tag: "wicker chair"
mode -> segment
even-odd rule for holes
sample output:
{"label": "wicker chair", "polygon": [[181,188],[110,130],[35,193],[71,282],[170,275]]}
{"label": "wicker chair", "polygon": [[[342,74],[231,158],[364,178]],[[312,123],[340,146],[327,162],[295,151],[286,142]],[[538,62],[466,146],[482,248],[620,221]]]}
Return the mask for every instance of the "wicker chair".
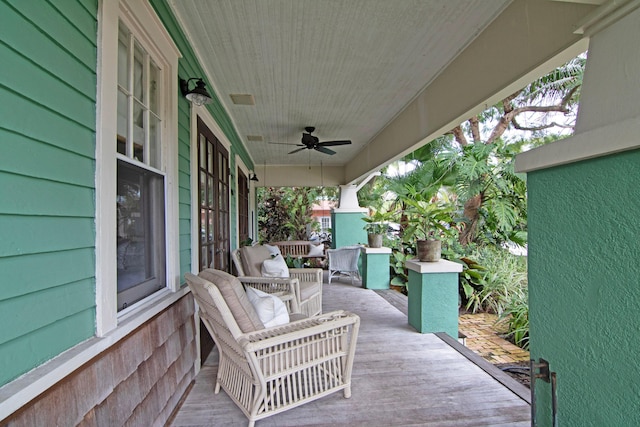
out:
{"label": "wicker chair", "polygon": [[360,280],[360,276],[358,264],[362,246],[358,245],[354,245],[352,246],[347,246],[336,249],[331,249],[327,250],[328,261],[329,265],[329,272],[328,283],[330,284],[333,277],[342,275],[350,277],[353,285],[355,277]]}
{"label": "wicker chair", "polygon": [[235,277],[217,270],[207,269],[197,275],[186,273],[185,277],[199,308],[200,317],[212,336],[219,352],[219,364],[215,390],[216,395],[221,387],[249,419],[249,427],[254,426],[255,421],[293,408],[340,390],[349,398],[351,394],[351,374],[360,321],[358,316],[344,311],[337,311],[265,329],[261,325],[260,320],[248,300],[241,284]]}
{"label": "wicker chair", "polygon": [[[313,316],[322,313],[322,286],[323,280],[322,269],[316,268],[289,268],[290,279],[278,279],[284,282],[292,282],[292,287],[294,288],[300,310],[304,314],[308,316]],[[267,283],[274,279],[261,277],[261,265],[263,261],[271,257],[269,250],[263,246],[257,245],[244,247],[232,251],[232,259],[238,276],[245,284],[262,282]]]}

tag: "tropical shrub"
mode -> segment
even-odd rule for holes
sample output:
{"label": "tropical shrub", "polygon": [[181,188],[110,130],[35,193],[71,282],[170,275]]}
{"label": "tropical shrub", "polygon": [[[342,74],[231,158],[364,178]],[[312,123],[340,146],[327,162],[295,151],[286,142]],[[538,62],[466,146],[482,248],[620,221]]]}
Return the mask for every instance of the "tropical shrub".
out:
{"label": "tropical shrub", "polygon": [[524,349],[529,349],[529,322],[528,293],[526,287],[522,293],[514,294],[511,298],[505,309],[500,317],[500,321],[505,322],[508,330],[507,337],[515,344]]}
{"label": "tropical shrub", "polygon": [[[513,298],[520,299],[524,296],[526,301],[527,279],[527,273],[526,258],[514,255],[506,250],[488,246],[477,250],[475,254],[464,258],[470,268],[474,267],[477,272],[482,271],[482,276],[480,280],[475,274],[471,276],[471,286],[467,287],[463,286],[465,295],[467,299],[465,308],[475,313],[479,311],[494,313],[500,316],[506,310]],[[479,261],[471,261],[475,259]]]}

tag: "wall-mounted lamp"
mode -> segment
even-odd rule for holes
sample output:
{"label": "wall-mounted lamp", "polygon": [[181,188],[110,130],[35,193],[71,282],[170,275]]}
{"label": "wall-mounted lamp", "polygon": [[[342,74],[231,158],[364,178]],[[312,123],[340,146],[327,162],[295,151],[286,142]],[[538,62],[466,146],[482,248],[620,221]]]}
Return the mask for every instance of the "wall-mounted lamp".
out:
{"label": "wall-mounted lamp", "polygon": [[[212,98],[206,89],[206,85],[201,78],[191,78],[187,80],[179,79],[180,87],[182,94],[186,99],[199,106],[212,102]],[[189,91],[189,83],[194,80],[196,80],[195,87]]]}
{"label": "wall-mounted lamp", "polygon": [[252,174],[251,174],[249,179],[252,181],[257,182],[259,182],[259,180],[256,174],[254,173]]}

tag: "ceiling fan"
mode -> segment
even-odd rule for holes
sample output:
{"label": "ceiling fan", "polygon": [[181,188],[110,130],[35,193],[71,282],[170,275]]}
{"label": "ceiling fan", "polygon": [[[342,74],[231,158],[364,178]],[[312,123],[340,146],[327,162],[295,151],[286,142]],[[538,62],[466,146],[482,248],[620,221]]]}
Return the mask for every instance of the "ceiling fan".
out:
{"label": "ceiling fan", "polygon": [[274,142],[270,144],[290,145],[302,147],[289,152],[288,154],[296,153],[306,149],[313,149],[322,153],[330,155],[336,154],[336,152],[325,147],[332,146],[347,145],[351,144],[351,140],[341,140],[320,142],[318,137],[312,135],[316,127],[305,127],[306,133],[302,134],[301,144],[280,143]]}

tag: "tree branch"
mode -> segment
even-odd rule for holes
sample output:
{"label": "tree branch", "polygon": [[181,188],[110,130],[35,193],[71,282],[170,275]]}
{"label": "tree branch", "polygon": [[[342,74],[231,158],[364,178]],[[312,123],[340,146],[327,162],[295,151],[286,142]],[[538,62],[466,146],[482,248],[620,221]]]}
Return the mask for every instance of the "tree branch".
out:
{"label": "tree branch", "polygon": [[452,129],[451,132],[454,136],[455,140],[463,147],[468,145],[468,141],[460,125]]}
{"label": "tree branch", "polygon": [[515,129],[526,131],[537,131],[547,129],[554,127],[567,128],[571,128],[574,126],[559,123],[555,122],[552,122],[548,124],[536,126],[521,126],[515,117],[512,121],[512,123]]}
{"label": "tree branch", "polygon": [[480,127],[479,120],[477,116],[472,116],[468,121],[470,125],[471,132],[474,143],[479,142],[481,142]]}

